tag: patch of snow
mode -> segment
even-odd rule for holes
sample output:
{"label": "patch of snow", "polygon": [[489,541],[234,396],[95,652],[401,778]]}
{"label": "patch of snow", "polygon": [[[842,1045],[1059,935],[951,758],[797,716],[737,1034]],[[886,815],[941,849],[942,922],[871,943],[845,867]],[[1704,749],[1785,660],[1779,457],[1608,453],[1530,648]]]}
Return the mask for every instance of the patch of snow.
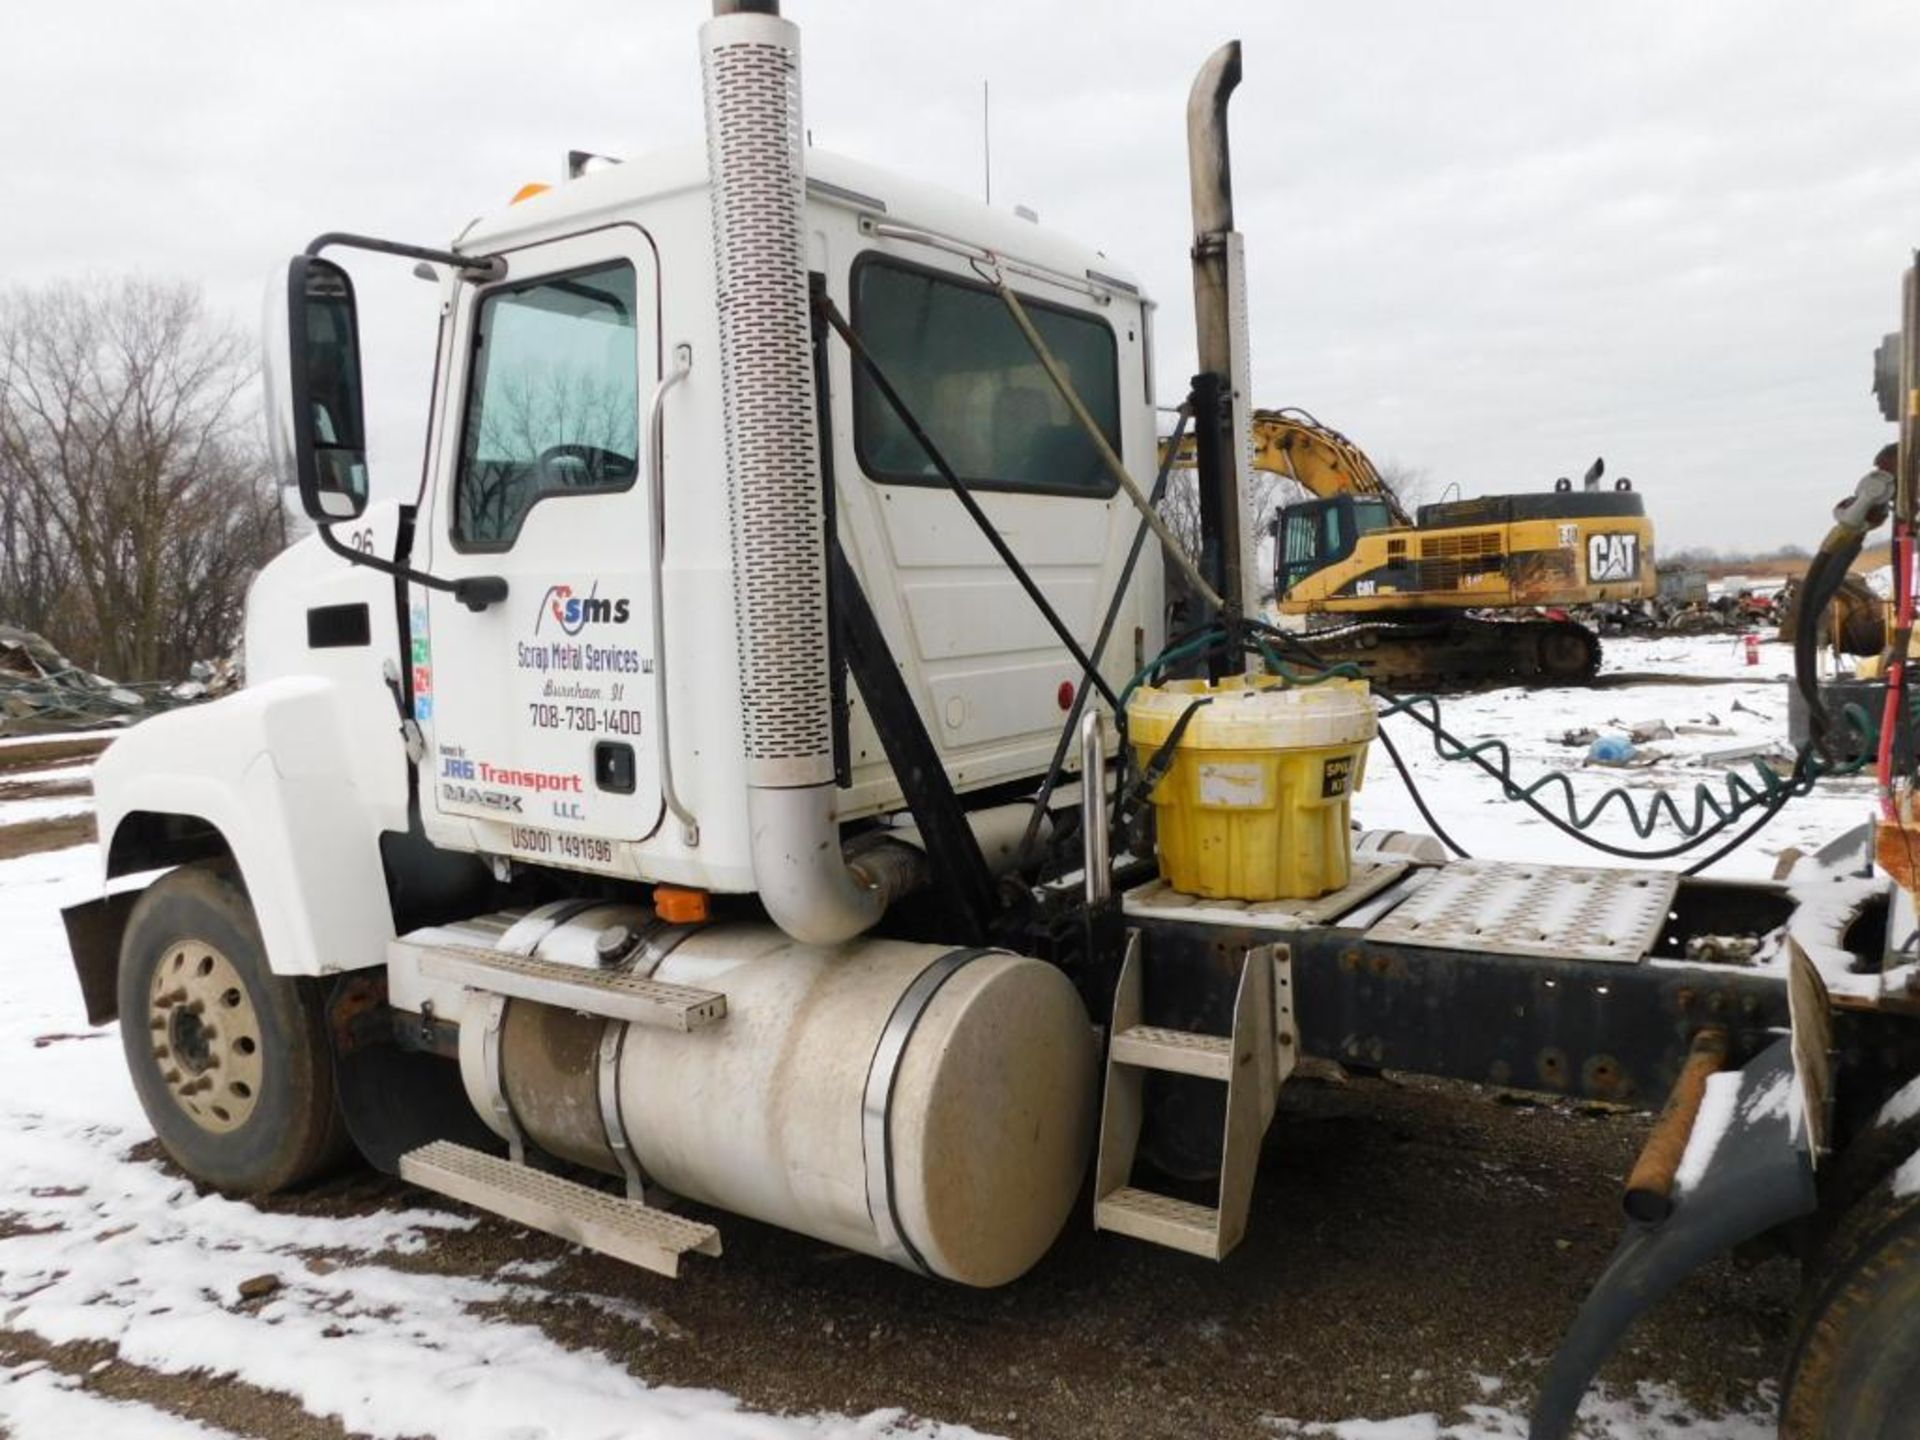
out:
{"label": "patch of snow", "polygon": [[[1631,1395],[1616,1396],[1604,1386],[1597,1387],[1582,1403],[1573,1431],[1574,1440],[1776,1440],[1770,1395],[1760,1393],[1746,1412],[1717,1417],[1702,1415],[1666,1386],[1642,1382]],[[1459,1420],[1449,1423],[1430,1412],[1388,1419],[1306,1423],[1268,1416],[1262,1423],[1269,1433],[1285,1437],[1314,1437],[1318,1440],[1525,1440],[1529,1422],[1522,1411],[1491,1405],[1468,1405]]]}
{"label": "patch of snow", "polygon": [[[89,1340],[113,1346],[120,1360],[162,1373],[226,1375],[294,1397],[306,1410],[375,1437],[438,1435],[487,1440],[536,1434],[603,1437],[866,1440],[900,1433],[960,1440],[974,1431],[913,1421],[892,1410],[864,1416],[775,1417],[748,1412],[721,1390],[654,1386],[600,1352],[567,1348],[536,1327],[484,1313],[500,1303],[546,1295],[524,1280],[405,1272],[385,1260],[425,1248],[436,1234],[474,1225],[469,1215],[412,1207],[343,1218],[274,1213],[208,1193],[127,1151],[151,1136],[109,1028],[106,1043],[34,1045],[37,1036],[84,1032],[82,1005],[57,908],[94,893],[98,847],[85,845],[0,863],[0,933],[7,936],[9,1005],[0,1011],[0,1133],[8,1137],[0,1206],[15,1222],[0,1246],[0,1308],[10,1327],[56,1344]],[[186,1440],[193,1430],[110,1431],[111,1418],[57,1424],[48,1408],[46,1423],[13,1424],[20,1436],[126,1433],[141,1440]],[[21,1394],[38,1406],[105,1407],[40,1380]],[[242,1302],[240,1282],[263,1273],[277,1275],[281,1287],[262,1302]],[[584,1300],[637,1325],[650,1322],[642,1307],[600,1295]]]}
{"label": "patch of snow", "polygon": [[1683,1194],[1695,1188],[1704,1176],[1723,1138],[1735,1117],[1741,1078],[1739,1071],[1717,1073],[1710,1076],[1687,1145],[1675,1174],[1675,1190]]}
{"label": "patch of snow", "polygon": [[1892,1181],[1894,1195],[1902,1198],[1920,1194],[1920,1153],[1916,1153],[1905,1162],[1895,1173]]}
{"label": "patch of snow", "polygon": [[[1786,742],[1791,646],[1769,641],[1760,644],[1761,666],[1747,667],[1742,636],[1720,635],[1604,638],[1602,675],[1647,674],[1650,682],[1603,689],[1508,689],[1441,698],[1441,722],[1468,743],[1499,738],[1512,749],[1514,774],[1523,784],[1552,770],[1567,770],[1585,811],[1610,789],[1623,784],[1643,809],[1657,790],[1669,790],[1690,812],[1692,791],[1704,779],[1724,797],[1725,771],[1755,783],[1752,763],[1707,764],[1719,752]],[[1434,813],[1464,847],[1485,858],[1628,867],[1642,862],[1596,853],[1518,803],[1505,801],[1496,782],[1470,763],[1441,759],[1427,731],[1407,716],[1384,722]],[[1777,854],[1790,845],[1809,855],[1827,841],[1873,816],[1875,800],[1871,777],[1827,778],[1810,794],[1790,802],[1754,840],[1713,867],[1716,877],[1770,879]],[[1383,748],[1375,747],[1351,810],[1363,828],[1424,831],[1428,828]],[[1628,730],[1659,720],[1677,732],[1648,746],[1660,756],[1647,768],[1628,771],[1581,765],[1584,748],[1555,743],[1562,734],[1583,729]],[[1649,837],[1639,837],[1616,802],[1593,827],[1594,837],[1638,851],[1666,848],[1682,838],[1665,823]],[[1730,682],[1695,685],[1659,683],[1667,675]],[[1678,869],[1694,857],[1690,855],[1655,863]]]}
{"label": "patch of snow", "polygon": [[79,761],[51,761],[48,768],[25,771],[9,771],[0,776],[0,786],[10,787],[31,783],[54,781],[84,780],[90,775],[93,765],[93,756]]}
{"label": "patch of snow", "polygon": [[90,1440],[232,1440],[231,1433],[136,1402],[112,1399],[81,1388],[79,1381],[37,1361],[9,1369],[0,1366],[0,1432],[28,1440],[38,1437],[68,1437],[85,1435]]}
{"label": "patch of snow", "polygon": [[560,1261],[556,1259],[544,1259],[538,1260],[522,1258],[506,1262],[497,1268],[494,1273],[499,1279],[542,1279],[560,1267]]}
{"label": "patch of snow", "polygon": [[1809,860],[1795,866],[1787,890],[1797,907],[1787,927],[1771,936],[1759,959],[1760,968],[1784,974],[1788,966],[1786,940],[1789,936],[1807,955],[1831,993],[1878,996],[1884,979],[1880,974],[1855,974],[1852,969],[1854,958],[1842,943],[1845,931],[1868,901],[1888,890],[1892,881],[1878,872],[1867,876],[1832,869]]}
{"label": "patch of snow", "polygon": [[1764,1120],[1787,1117],[1793,1096],[1793,1078],[1790,1072],[1783,1072],[1749,1097],[1740,1109],[1742,1124],[1753,1124]]}
{"label": "patch of snow", "polygon": [[1920,1077],[1915,1077],[1884,1103],[1875,1122],[1880,1126],[1889,1127],[1898,1125],[1920,1113]]}
{"label": "patch of snow", "polygon": [[79,795],[0,800],[0,826],[13,825],[92,813],[93,807],[88,799]]}

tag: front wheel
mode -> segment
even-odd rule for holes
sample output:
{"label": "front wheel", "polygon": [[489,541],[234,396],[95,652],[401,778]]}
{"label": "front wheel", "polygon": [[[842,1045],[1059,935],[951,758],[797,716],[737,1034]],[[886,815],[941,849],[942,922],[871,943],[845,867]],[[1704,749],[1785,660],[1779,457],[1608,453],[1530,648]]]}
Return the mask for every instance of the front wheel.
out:
{"label": "front wheel", "polygon": [[123,1042],[134,1087],[162,1145],[179,1166],[196,1179],[232,1194],[270,1193],[297,1185],[337,1163],[349,1149],[335,1101],[333,1077],[317,990],[306,982],[271,972],[249,900],[234,874],[225,867],[197,863],[170,872],[148,889],[133,908],[121,945],[117,990]]}

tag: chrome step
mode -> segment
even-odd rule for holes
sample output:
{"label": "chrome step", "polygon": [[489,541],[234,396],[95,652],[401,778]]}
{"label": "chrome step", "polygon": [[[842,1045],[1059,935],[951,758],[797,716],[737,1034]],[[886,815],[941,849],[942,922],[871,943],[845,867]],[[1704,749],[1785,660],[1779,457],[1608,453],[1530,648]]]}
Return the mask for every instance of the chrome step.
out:
{"label": "chrome step", "polygon": [[464,946],[430,945],[419,951],[419,968],[422,976],[458,983],[475,990],[548,1004],[587,1014],[688,1032],[723,1020],[727,1012],[726,997],[722,993],[645,978],[620,970],[601,970]]}
{"label": "chrome step", "polygon": [[1231,1037],[1154,1027],[1135,1025],[1114,1036],[1110,1046],[1112,1063],[1183,1074],[1221,1081],[1230,1080],[1233,1058]]}
{"label": "chrome step", "polygon": [[1128,1236],[1209,1259],[1223,1258],[1220,1213],[1218,1209],[1135,1188],[1124,1187],[1096,1202],[1095,1228]]}
{"label": "chrome step", "polygon": [[677,1277],[680,1256],[691,1251],[718,1257],[722,1248],[717,1228],[441,1139],[401,1156],[399,1173],[409,1183],[668,1277]]}

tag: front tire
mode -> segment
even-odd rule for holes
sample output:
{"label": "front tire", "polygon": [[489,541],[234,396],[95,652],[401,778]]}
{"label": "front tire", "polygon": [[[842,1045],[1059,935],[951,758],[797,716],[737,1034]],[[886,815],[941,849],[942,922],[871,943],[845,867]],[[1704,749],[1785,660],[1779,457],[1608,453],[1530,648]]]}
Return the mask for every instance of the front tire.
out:
{"label": "front tire", "polygon": [[228,1194],[265,1194],[293,1187],[334,1166],[349,1150],[337,1105],[318,988],[271,972],[250,901],[229,867],[195,864],[169,872],[145,892],[132,910],[121,947],[117,988],[123,1045],[137,1095],[166,1152],[187,1174]]}

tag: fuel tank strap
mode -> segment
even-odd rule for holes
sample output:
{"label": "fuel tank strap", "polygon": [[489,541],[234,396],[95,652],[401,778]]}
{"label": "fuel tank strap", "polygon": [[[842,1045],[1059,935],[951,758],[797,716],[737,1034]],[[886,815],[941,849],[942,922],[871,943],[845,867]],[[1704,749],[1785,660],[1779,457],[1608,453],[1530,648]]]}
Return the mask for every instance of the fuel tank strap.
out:
{"label": "fuel tank strap", "polygon": [[547,903],[533,909],[510,926],[494,947],[502,953],[531,958],[540,944],[553,931],[583,912],[606,902],[590,897],[573,897]]}
{"label": "fuel tank strap", "polygon": [[871,1061],[864,1093],[862,1131],[869,1210],[877,1235],[889,1256],[930,1276],[933,1272],[899,1223],[896,1208],[890,1114],[899,1065],[921,1017],[941,988],[967,963],[995,951],[988,946],[951,950],[932,961],[904,990],[885,1024]]}

